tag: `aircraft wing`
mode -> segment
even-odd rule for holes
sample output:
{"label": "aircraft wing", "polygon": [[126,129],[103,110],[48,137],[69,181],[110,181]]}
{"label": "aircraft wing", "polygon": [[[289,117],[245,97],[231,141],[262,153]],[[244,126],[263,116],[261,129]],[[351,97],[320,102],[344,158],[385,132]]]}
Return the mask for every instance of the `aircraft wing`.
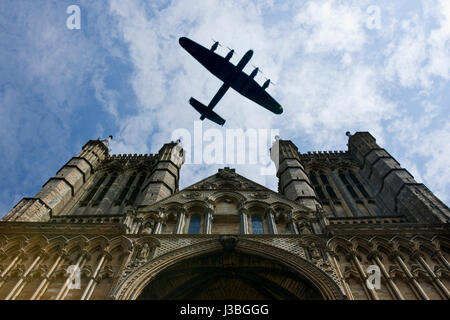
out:
{"label": "aircraft wing", "polygon": [[223,57],[204,47],[189,39],[185,37],[181,37],[179,40],[180,45],[194,57],[198,61],[207,69],[222,81],[225,82],[229,75],[233,73],[236,67],[235,65],[228,61]]}
{"label": "aircraft wing", "polygon": [[263,107],[274,113],[279,114],[283,112],[282,106],[269,94],[253,79],[243,72],[240,72],[231,83],[231,87],[242,95],[258,104]]}

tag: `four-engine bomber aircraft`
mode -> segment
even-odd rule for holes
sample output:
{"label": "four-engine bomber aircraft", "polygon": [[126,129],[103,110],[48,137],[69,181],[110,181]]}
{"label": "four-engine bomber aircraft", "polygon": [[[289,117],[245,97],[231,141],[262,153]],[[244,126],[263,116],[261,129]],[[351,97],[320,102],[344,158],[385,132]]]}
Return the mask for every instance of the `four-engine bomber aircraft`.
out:
{"label": "four-engine bomber aircraft", "polygon": [[180,45],[187,51],[206,68],[223,82],[223,84],[210,102],[207,107],[192,97],[190,98],[189,102],[201,115],[200,119],[203,120],[206,118],[220,125],[224,124],[225,120],[212,110],[230,87],[254,102],[276,114],[281,114],[283,111],[282,106],[271,97],[265,90],[270,85],[270,78],[261,86],[253,79],[259,71],[256,67],[249,76],[242,71],[253,55],[253,51],[249,49],[236,66],[229,61],[234,53],[233,49],[224,57],[214,53],[220,43],[215,42],[212,47],[208,49],[185,37],[181,37],[179,40]]}

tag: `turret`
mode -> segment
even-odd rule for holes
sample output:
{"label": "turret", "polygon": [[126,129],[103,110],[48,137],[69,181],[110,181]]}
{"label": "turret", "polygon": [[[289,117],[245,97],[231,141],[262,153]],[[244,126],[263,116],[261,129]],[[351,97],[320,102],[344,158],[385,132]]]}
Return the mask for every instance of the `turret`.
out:
{"label": "turret", "polygon": [[438,199],[422,184],[415,181],[413,176],[405,169],[384,149],[377,144],[375,139],[369,132],[358,132],[353,135],[347,134],[349,136],[348,149],[351,156],[361,164],[361,169],[360,174],[369,181],[389,209],[398,214],[407,217],[409,221],[414,222],[434,223],[450,221],[450,209]]}
{"label": "turret", "polygon": [[318,203],[316,196],[308,177],[300,161],[297,147],[289,140],[281,140],[277,139],[271,150],[271,158],[275,163],[279,180],[279,192],[285,196],[290,200],[295,201],[313,210],[315,210]]}
{"label": "turret", "polygon": [[84,145],[81,152],[77,156],[73,158],[57,172],[55,176],[51,178],[45,183],[40,191],[32,198],[24,198],[2,219],[12,221],[46,221],[52,216],[58,215],[67,203],[73,198],[95,170],[98,165],[108,154],[108,145],[109,139],[105,140],[91,140]]}
{"label": "turret", "polygon": [[179,141],[166,144],[158,151],[158,160],[152,173],[146,180],[144,184],[142,201],[140,201],[140,205],[148,205],[174,194],[179,188],[179,172],[181,167],[184,162],[184,152]]}

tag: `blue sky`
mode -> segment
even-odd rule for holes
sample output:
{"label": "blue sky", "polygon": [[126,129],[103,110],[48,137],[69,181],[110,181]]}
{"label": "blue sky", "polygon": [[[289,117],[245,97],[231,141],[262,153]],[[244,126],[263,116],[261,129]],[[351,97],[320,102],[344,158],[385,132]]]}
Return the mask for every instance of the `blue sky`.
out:
{"label": "blue sky", "polygon": [[[206,46],[212,45],[212,37],[225,45],[216,51],[225,56],[228,45],[238,52],[231,60],[235,64],[249,48],[254,50],[253,60],[243,71],[250,72],[256,64],[277,84],[267,89],[285,108],[281,116],[274,115],[233,92],[228,92],[216,109],[228,121],[223,129],[205,121],[203,129],[217,129],[224,134],[226,129],[278,129],[282,138],[293,140],[302,152],[317,150],[347,150],[345,131],[369,131],[419,182],[423,182],[446,203],[450,203],[450,104],[450,1],[445,1],[317,1],[190,1],[151,1],[1,0],[0,5],[0,196],[0,216],[4,215],[23,197],[32,197],[58,169],[79,151],[86,140],[113,135],[111,153],[156,153],[163,143],[170,141],[174,130],[184,128],[192,132],[198,116],[186,101],[192,96],[207,104],[221,84],[178,45],[178,37],[187,36]],[[182,168],[181,187],[187,186],[213,173],[226,164],[202,165],[189,164]],[[260,165],[231,165],[237,172],[276,190],[276,177],[259,175]],[[66,8],[74,4],[81,7],[81,30],[68,30]],[[255,78],[260,84],[265,80],[261,74]]]}

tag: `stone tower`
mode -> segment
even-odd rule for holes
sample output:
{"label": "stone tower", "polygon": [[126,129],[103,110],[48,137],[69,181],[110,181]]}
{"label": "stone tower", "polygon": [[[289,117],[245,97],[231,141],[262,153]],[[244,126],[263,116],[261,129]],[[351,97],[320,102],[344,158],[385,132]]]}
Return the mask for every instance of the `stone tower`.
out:
{"label": "stone tower", "polygon": [[275,192],[248,179],[227,167],[179,191],[180,170],[184,161],[184,153],[179,141],[164,144],[157,154],[143,155],[109,155],[108,140],[92,140],[51,178],[33,198],[23,198],[0,222],[0,299],[239,299],[364,299],[369,300],[450,299],[449,228],[450,210],[423,185],[418,183],[388,152],[377,145],[375,140],[367,131],[349,135],[348,150],[301,153],[291,140],[277,140],[270,153],[276,164],[280,190]]}

